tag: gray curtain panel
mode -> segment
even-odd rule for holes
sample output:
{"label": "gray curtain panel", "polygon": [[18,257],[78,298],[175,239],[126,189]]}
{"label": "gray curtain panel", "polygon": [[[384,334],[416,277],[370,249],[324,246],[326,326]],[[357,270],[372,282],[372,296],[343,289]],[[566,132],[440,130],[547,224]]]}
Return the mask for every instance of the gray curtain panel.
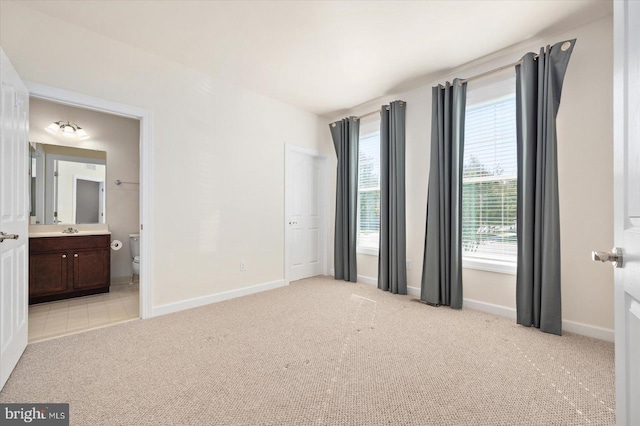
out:
{"label": "gray curtain panel", "polygon": [[531,52],[522,57],[522,64],[516,67],[517,143],[518,180],[517,201],[517,251],[518,255],[516,292],[517,324],[538,327],[542,331],[560,335],[562,324],[561,301],[560,240],[558,188],[556,119],[559,107],[564,76],[576,39],[541,48],[538,58]]}
{"label": "gray curtain panel", "polygon": [[381,111],[380,144],[380,231],[378,269],[378,288],[397,294],[407,294],[406,259],[405,175],[405,139],[406,101],[396,101],[387,106],[382,106]]}
{"label": "gray curtain panel", "polygon": [[426,235],[421,286],[421,300],[431,305],[447,305],[457,309],[462,309],[462,184],[464,137],[466,94],[466,83],[460,84],[460,79],[454,79],[453,84],[447,82],[445,86],[440,85],[432,88],[432,111],[430,165],[427,204]]}
{"label": "gray curtain panel", "polygon": [[337,156],[336,203],[334,245],[334,261],[335,279],[342,279],[353,282],[357,282],[356,249],[357,225],[358,162],[359,128],[359,119],[355,117],[350,117],[331,124],[330,128]]}

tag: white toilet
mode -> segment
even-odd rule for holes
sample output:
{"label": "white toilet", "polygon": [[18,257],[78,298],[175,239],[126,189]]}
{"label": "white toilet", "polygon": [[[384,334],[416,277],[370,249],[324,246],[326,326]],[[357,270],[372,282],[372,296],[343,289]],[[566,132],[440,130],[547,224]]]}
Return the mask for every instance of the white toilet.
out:
{"label": "white toilet", "polygon": [[130,248],[131,252],[133,273],[131,278],[131,282],[133,282],[133,275],[139,275],[140,271],[140,234],[129,234],[130,242]]}

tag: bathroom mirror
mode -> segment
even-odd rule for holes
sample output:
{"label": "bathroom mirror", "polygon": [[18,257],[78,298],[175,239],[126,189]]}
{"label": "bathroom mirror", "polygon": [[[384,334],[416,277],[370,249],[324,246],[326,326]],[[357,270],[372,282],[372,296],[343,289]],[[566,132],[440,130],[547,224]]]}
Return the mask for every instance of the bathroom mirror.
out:
{"label": "bathroom mirror", "polygon": [[106,190],[105,186],[106,176],[106,152],[55,145],[31,142],[29,147],[31,163],[30,202],[31,225],[78,224],[85,224],[106,223]]}

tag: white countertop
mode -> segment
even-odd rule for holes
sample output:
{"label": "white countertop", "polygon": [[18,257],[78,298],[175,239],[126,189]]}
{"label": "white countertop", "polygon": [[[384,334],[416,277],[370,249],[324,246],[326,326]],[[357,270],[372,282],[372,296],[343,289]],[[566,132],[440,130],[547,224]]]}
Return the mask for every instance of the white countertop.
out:
{"label": "white countertop", "polygon": [[[78,224],[74,225],[64,224],[59,224],[57,225],[29,225],[29,238],[51,237],[70,236],[80,236],[103,235],[112,235],[108,228],[108,224]],[[79,231],[76,233],[63,233],[62,231],[67,229],[70,227]]]}
{"label": "white countertop", "polygon": [[107,230],[80,230],[76,233],[64,233],[61,231],[32,232],[29,232],[29,238],[52,237],[67,237],[80,236],[103,235],[111,235],[111,232]]}

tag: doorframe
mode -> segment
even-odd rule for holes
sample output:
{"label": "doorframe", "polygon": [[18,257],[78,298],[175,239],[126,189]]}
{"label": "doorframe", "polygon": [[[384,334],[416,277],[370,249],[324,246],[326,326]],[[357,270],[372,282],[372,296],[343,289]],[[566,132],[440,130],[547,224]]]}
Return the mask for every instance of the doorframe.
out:
{"label": "doorframe", "polygon": [[[32,192],[31,196],[35,198],[36,202],[34,203],[35,207],[34,211],[36,219],[36,224],[43,224],[46,222],[45,217],[45,182],[41,179],[36,181],[35,190],[33,190],[32,185],[33,173],[29,178],[29,187],[32,188]],[[34,153],[29,165],[32,170],[35,169],[36,176],[44,176],[45,172],[45,167],[44,152],[41,146],[36,145],[34,148]],[[33,163],[33,160],[35,160],[35,168]]]}
{"label": "doorframe", "polygon": [[146,109],[103,99],[30,81],[24,81],[30,96],[41,99],[76,107],[97,111],[140,120],[140,206],[141,242],[140,246],[141,258],[146,260],[141,262],[140,285],[140,317],[144,319],[152,317],[152,253],[153,219],[150,208],[153,204],[152,178],[153,174],[152,161],[152,112]]}
{"label": "doorframe", "polygon": [[[613,7],[613,118],[613,159],[614,183],[613,194],[614,206],[613,210],[614,218],[614,246],[625,248],[625,229],[631,224],[627,217],[627,180],[628,167],[626,163],[627,151],[627,121],[629,117],[628,103],[629,78],[627,68],[628,63],[629,17],[628,10],[629,6],[627,1],[615,1]],[[614,305],[615,345],[615,368],[616,424],[621,426],[629,424],[630,407],[628,406],[629,388],[629,362],[627,351],[627,336],[626,315],[630,307],[626,296],[623,271],[617,268],[614,271]]]}
{"label": "doorframe", "polygon": [[284,227],[284,285],[290,285],[290,269],[291,251],[289,247],[290,229],[288,225],[288,207],[291,195],[291,190],[289,170],[289,164],[293,153],[306,155],[314,158],[320,160],[321,168],[320,166],[321,175],[319,179],[319,189],[321,193],[320,197],[322,201],[320,206],[323,217],[322,221],[323,231],[321,234],[321,251],[323,256],[322,265],[322,274],[328,275],[328,255],[329,227],[329,193],[327,185],[328,183],[328,158],[325,154],[318,150],[285,143],[284,182],[284,219],[283,223]]}
{"label": "doorframe", "polygon": [[103,214],[101,218],[99,213],[103,213],[104,207],[100,210],[100,206],[105,206],[106,204],[104,188],[105,184],[105,180],[101,179],[97,177],[78,175],[73,174],[73,179],[72,204],[72,223],[77,223],[77,209],[78,205],[77,200],[77,188],[78,180],[97,182],[99,185],[99,200],[98,223],[107,224],[106,219],[106,215]]}

